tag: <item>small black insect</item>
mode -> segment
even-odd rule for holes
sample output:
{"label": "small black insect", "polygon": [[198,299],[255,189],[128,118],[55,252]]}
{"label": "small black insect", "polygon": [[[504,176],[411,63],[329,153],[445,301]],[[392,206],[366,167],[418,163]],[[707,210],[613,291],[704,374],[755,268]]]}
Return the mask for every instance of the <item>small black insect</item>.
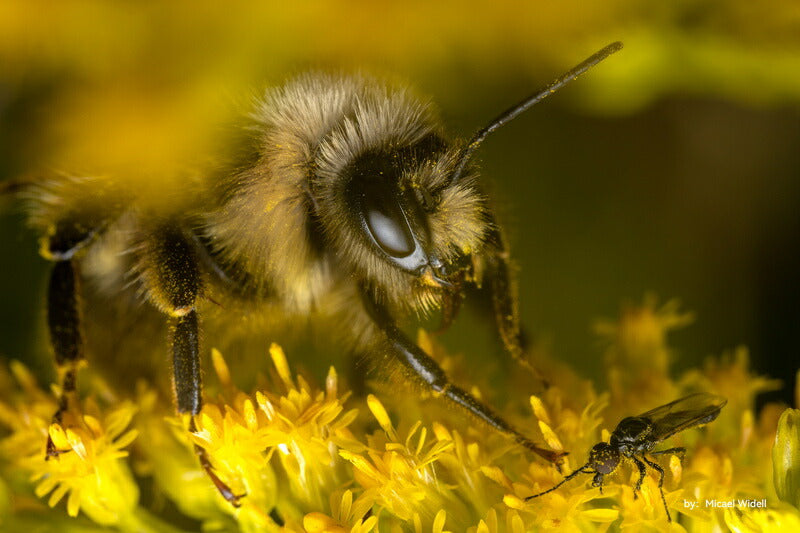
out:
{"label": "small black insect", "polygon": [[593,446],[589,453],[589,459],[587,463],[568,475],[559,483],[550,489],[526,498],[527,501],[553,491],[581,473],[594,474],[592,486],[602,488],[605,475],[613,473],[623,457],[631,459],[637,467],[640,475],[634,487],[635,498],[646,475],[647,465],[659,473],[659,489],[667,518],[671,521],[663,491],[664,470],[661,466],[647,458],[647,454],[653,455],[676,454],[682,457],[686,450],[682,446],[651,452],[658,443],[685,429],[709,423],[716,419],[728,399],[708,393],[695,393],[658,407],[637,416],[624,418],[616,427],[611,435],[608,443],[600,442]]}

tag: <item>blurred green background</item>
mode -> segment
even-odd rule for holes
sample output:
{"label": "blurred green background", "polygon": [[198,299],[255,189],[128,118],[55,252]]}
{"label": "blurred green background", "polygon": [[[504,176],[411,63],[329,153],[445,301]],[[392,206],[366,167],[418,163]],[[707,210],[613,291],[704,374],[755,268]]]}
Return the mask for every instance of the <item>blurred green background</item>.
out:
{"label": "blurred green background", "polygon": [[[0,180],[51,169],[82,173],[158,176],[203,160],[213,152],[211,131],[233,102],[309,68],[362,70],[405,80],[436,103],[451,134],[467,136],[493,116],[612,40],[623,40],[625,48],[578,81],[487,140],[480,153],[483,172],[509,233],[520,273],[522,315],[529,335],[588,377],[602,380],[602,349],[589,329],[594,318],[616,315],[622,302],[639,302],[649,290],[665,299],[676,297],[698,316],[695,325],[674,335],[678,369],[741,344],[749,346],[755,368],[789,383],[781,396],[788,402],[800,355],[800,4],[794,0],[637,2],[633,1],[497,2],[293,2],[201,2],[7,1],[0,2]],[[25,228],[20,210],[5,198],[0,213],[0,356],[28,360],[46,374],[47,348],[41,341],[46,263],[37,256],[35,235]],[[465,352],[498,354],[483,314],[466,311],[445,342]]]}

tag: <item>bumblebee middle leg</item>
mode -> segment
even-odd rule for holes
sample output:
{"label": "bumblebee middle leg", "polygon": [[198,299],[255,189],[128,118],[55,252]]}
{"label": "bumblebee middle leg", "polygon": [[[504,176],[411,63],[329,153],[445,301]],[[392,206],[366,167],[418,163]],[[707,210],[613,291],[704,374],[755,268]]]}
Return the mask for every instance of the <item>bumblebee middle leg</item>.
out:
{"label": "bumblebee middle leg", "polygon": [[478,418],[496,430],[513,438],[517,442],[550,462],[558,464],[560,458],[566,453],[542,448],[514,428],[501,417],[466,391],[452,384],[438,364],[400,330],[385,308],[368,297],[365,297],[365,304],[368,312],[377,326],[385,336],[390,354],[415,376],[418,382],[465,411]]}
{"label": "bumblebee middle leg", "polygon": [[173,371],[173,391],[178,412],[183,414],[198,415],[202,407],[202,383],[199,350],[199,323],[195,307],[202,288],[200,272],[195,251],[190,241],[176,225],[165,223],[152,231],[144,247],[145,253],[142,259],[143,277],[149,300],[168,317]]}
{"label": "bumblebee middle leg", "polygon": [[[202,380],[200,356],[199,324],[196,304],[202,291],[202,282],[196,249],[191,238],[174,224],[163,224],[152,232],[146,247],[145,278],[151,301],[169,317],[170,341],[173,369],[173,387],[178,413],[191,415],[188,431],[196,432],[195,417],[202,410]],[[194,449],[201,466],[222,496],[235,507],[240,506],[240,496],[235,494],[216,474],[205,449],[195,444]]]}

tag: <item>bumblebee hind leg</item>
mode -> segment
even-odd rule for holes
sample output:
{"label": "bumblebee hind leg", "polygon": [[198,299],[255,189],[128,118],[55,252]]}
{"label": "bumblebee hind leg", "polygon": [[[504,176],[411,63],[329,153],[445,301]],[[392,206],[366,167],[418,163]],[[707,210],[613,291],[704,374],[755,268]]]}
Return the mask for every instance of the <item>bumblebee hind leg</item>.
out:
{"label": "bumblebee hind leg", "polygon": [[[75,219],[65,219],[51,226],[41,242],[40,252],[43,257],[55,262],[50,274],[47,293],[47,321],[51,345],[53,349],[60,388],[57,410],[53,417],[53,423],[62,423],[63,415],[68,411],[70,403],[75,401],[78,369],[84,362],[84,345],[81,329],[80,280],[79,262],[76,255],[91,242],[104,228],[105,224],[83,223]],[[46,450],[47,458],[58,456],[62,451],[57,449],[49,436]]]}
{"label": "bumblebee hind leg", "polygon": [[[79,293],[78,289],[79,279],[77,264],[72,260],[56,262],[51,272],[47,296],[47,320],[51,342],[54,352],[60,387],[60,396],[58,400],[58,409],[52,418],[53,423],[61,423],[64,414],[69,408],[70,403],[75,401],[77,381],[77,370],[84,360],[83,343],[80,327]],[[48,458],[59,455],[63,451],[56,448],[50,436],[48,436],[46,452]]]}

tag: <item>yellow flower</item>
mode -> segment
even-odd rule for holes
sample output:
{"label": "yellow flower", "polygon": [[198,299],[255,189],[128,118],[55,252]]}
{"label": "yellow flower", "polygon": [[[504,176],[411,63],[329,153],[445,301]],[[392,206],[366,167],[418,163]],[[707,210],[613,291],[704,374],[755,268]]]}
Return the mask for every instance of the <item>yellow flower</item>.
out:
{"label": "yellow flower", "polygon": [[189,435],[183,422],[173,415],[173,408],[168,398],[161,397],[153,390],[141,384],[136,395],[136,403],[140,410],[134,422],[136,427],[146,438],[140,439],[135,443],[136,459],[135,467],[138,475],[152,480],[152,484],[156,489],[156,499],[170,499],[185,515],[204,522],[212,522],[224,519],[228,507],[219,505],[217,492],[201,468],[190,442]]}
{"label": "yellow flower", "polygon": [[[220,505],[236,515],[238,520],[261,528],[275,526],[269,511],[281,503],[289,516],[281,518],[301,517],[301,508],[315,507],[320,508],[332,490],[345,481],[344,471],[336,451],[339,444],[353,440],[347,427],[356,417],[357,411],[344,412],[343,404],[348,395],[338,396],[338,377],[331,367],[324,390],[315,391],[301,376],[294,383],[284,353],[278,345],[272,345],[270,352],[275,369],[285,390],[285,395],[257,392],[254,397],[232,388],[226,364],[218,352],[214,352],[214,365],[222,383],[228,390],[227,396],[216,403],[207,403],[195,421],[197,430],[191,435],[191,441],[205,450],[216,473],[235,495],[242,495],[242,508],[236,511],[220,497]],[[279,488],[272,459],[278,463],[285,474],[284,481],[289,486]]]}
{"label": "yellow flower", "polygon": [[[800,511],[774,497],[770,473],[774,471],[777,494],[790,501],[795,493],[795,436],[792,410],[781,419],[775,405],[754,413],[753,395],[775,383],[751,374],[745,350],[716,359],[675,379],[670,375],[667,331],[690,320],[673,302],[659,308],[651,298],[640,308],[627,307],[619,321],[598,327],[608,340],[609,391],[596,392],[593,384],[562,364],[547,388],[524,405],[519,394],[501,414],[551,447],[569,451],[561,472],[527,454],[522,448],[479,424],[468,424],[432,399],[422,408],[418,395],[387,395],[389,411],[376,396],[352,400],[332,367],[321,386],[292,373],[281,347],[271,346],[272,384],[259,391],[239,390],[220,352],[211,354],[222,394],[208,399],[191,426],[189,416],[175,417],[171,399],[142,383],[133,401],[120,399],[91,379],[88,397],[71,405],[59,425],[49,423],[57,407],[53,394],[40,389],[22,365],[11,363],[16,388],[0,367],[0,424],[8,430],[0,439],[0,530],[30,530],[26,524],[69,530],[68,516],[82,511],[91,521],[124,532],[177,532],[169,523],[185,522],[191,530],[236,531],[362,533],[382,531],[497,533],[501,532],[643,530],[709,532],[718,530],[757,531],[798,530]],[[602,494],[583,473],[540,498],[526,501],[527,496],[549,489],[586,462],[589,448],[608,438],[620,420],[696,390],[709,390],[729,398],[719,417],[703,429],[691,428],[673,435],[658,447],[685,446],[687,457],[654,457],[665,471],[663,494],[674,521],[667,522],[656,473],[650,469],[636,498],[632,492],[639,471],[627,460],[605,479]],[[198,461],[197,446],[207,458],[214,475],[241,499],[237,509],[222,497]],[[447,364],[457,361],[430,335],[419,336],[425,349]],[[726,502],[744,498],[768,503],[760,508],[709,506],[706,501]],[[53,504],[66,498],[68,512],[49,508],[31,495],[31,478],[37,494]],[[63,453],[46,462],[44,450],[48,435]],[[138,499],[139,479],[150,479],[147,497]],[[482,386],[488,397],[495,393],[487,381]],[[363,410],[345,409],[346,401]]]}
{"label": "yellow flower", "polygon": [[353,501],[353,494],[351,490],[346,490],[341,493],[337,491],[331,494],[330,502],[332,513],[330,517],[320,512],[311,512],[304,517],[303,524],[306,531],[310,533],[366,533],[373,530],[378,521],[376,516],[366,516],[372,507],[372,502],[367,496],[362,496]]}
{"label": "yellow flower", "polygon": [[340,449],[340,455],[354,466],[353,476],[371,500],[405,522],[418,514],[427,523],[432,523],[436,514],[447,504],[456,508],[462,507],[452,493],[451,488],[440,482],[437,475],[436,464],[442,454],[452,448],[453,442],[442,440],[428,444],[426,428],[422,428],[420,423],[415,423],[403,440],[397,433],[385,409],[377,397],[369,395],[368,406],[385,433],[385,439],[374,436],[368,439],[369,446],[362,454]]}
{"label": "yellow flower", "polygon": [[309,504],[319,505],[327,499],[327,494],[342,482],[342,471],[337,468],[337,448],[354,440],[347,427],[356,419],[357,410],[344,411],[344,403],[350,393],[338,396],[338,378],[334,369],[330,367],[326,382],[326,390],[314,391],[302,377],[298,375],[297,386],[289,376],[285,356],[277,344],[270,347],[270,354],[287,390],[286,394],[280,397],[266,393],[258,393],[256,397],[260,411],[266,415],[268,423],[264,428],[264,445],[277,449],[277,457],[288,474],[293,494]]}
{"label": "yellow flower", "polygon": [[676,300],[670,300],[659,308],[657,297],[648,293],[642,305],[624,305],[619,321],[599,320],[594,323],[594,331],[610,343],[605,362],[608,366],[636,364],[639,368],[646,366],[657,371],[665,371],[670,363],[671,354],[666,343],[666,333],[690,324],[694,319],[693,313],[679,311],[680,303]]}
{"label": "yellow flower", "polygon": [[[36,483],[35,494],[39,497],[48,496],[47,502],[52,508],[66,496],[68,516],[77,516],[81,510],[95,522],[106,525],[123,523],[130,520],[139,498],[139,490],[125,459],[129,453],[125,450],[137,437],[137,430],[127,430],[136,409],[131,402],[121,402],[103,414],[96,403],[90,399],[81,406],[71,405],[68,411],[63,413],[62,419],[70,422],[52,423],[48,422],[57,408],[54,399],[39,389],[28,371],[18,363],[12,363],[11,368],[21,387],[29,396],[31,402],[20,402],[13,406],[0,404],[0,421],[12,432],[0,444],[0,453],[8,460],[30,473],[30,479]],[[45,452],[45,445],[48,435],[59,454],[48,458]]]}
{"label": "yellow flower", "polygon": [[[598,320],[594,325],[595,332],[608,343],[604,357],[612,404],[621,405],[627,409],[638,404],[656,405],[666,398],[678,396],[678,391],[669,376],[669,366],[673,358],[667,340],[668,333],[691,323],[694,319],[693,313],[680,312],[678,300],[672,300],[659,307],[657,297],[648,294],[641,306],[625,305],[618,321]],[[624,416],[623,412],[612,414]]]}

